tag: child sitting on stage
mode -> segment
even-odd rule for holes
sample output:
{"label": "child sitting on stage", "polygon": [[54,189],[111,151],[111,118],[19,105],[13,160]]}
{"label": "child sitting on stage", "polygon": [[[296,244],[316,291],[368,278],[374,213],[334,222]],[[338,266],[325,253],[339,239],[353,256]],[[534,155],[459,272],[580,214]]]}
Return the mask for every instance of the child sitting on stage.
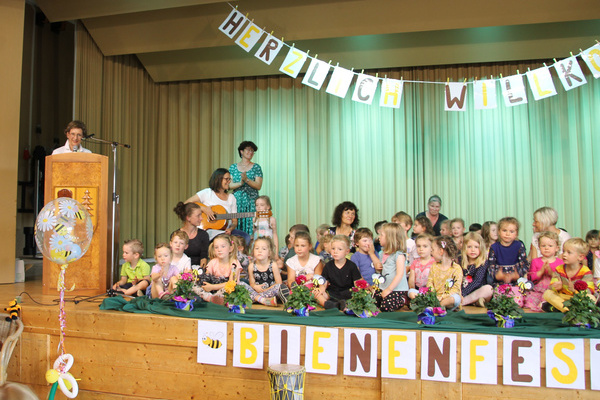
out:
{"label": "child sitting on stage", "polygon": [[414,299],[419,293],[419,289],[426,286],[430,270],[435,260],[432,256],[432,249],[433,237],[425,232],[416,237],[416,247],[419,258],[417,258],[410,264],[410,274],[408,280],[409,287],[408,296],[410,299]]}
{"label": "child sitting on stage", "polygon": [[442,236],[434,239],[432,246],[432,255],[436,261],[432,266],[429,272],[427,286],[435,290],[441,306],[451,310],[455,309],[461,305],[462,298],[461,291],[463,275],[461,267],[453,261],[457,258],[458,253],[458,249],[450,236]]}
{"label": "child sitting on stage", "polygon": [[351,260],[357,265],[362,276],[370,285],[373,285],[372,275],[377,271],[381,271],[382,267],[382,264],[375,252],[373,241],[373,235],[370,229],[366,228],[360,228],[355,231],[354,240],[357,251],[351,256]]}
{"label": "child sitting on stage", "polygon": [[590,249],[586,257],[587,263],[588,268],[592,271],[595,279],[600,278],[600,231],[595,229],[594,229],[587,232],[586,237],[586,242]]}
{"label": "child sitting on stage", "polygon": [[320,258],[316,255],[311,253],[312,245],[310,234],[308,231],[297,231],[294,235],[294,248],[295,255],[286,261],[287,272],[287,285],[291,288],[297,276],[301,275],[305,275],[309,281],[310,281],[315,273],[320,274],[323,268]]}
{"label": "child sitting on stage", "polygon": [[277,302],[276,297],[279,293],[282,281],[278,265],[275,261],[274,256],[276,253],[274,244],[271,238],[267,237],[259,237],[254,241],[253,250],[254,262],[250,263],[249,270],[249,284],[242,283],[248,290],[253,301],[268,306],[277,306]]}
{"label": "child sitting on stage", "polygon": [[493,295],[493,288],[486,283],[488,271],[487,251],[485,241],[481,235],[475,232],[470,232],[464,237],[462,255],[462,270],[463,274],[462,297],[462,305],[467,305],[475,303],[479,306],[483,307],[486,301],[489,301]]}
{"label": "child sitting on stage", "polygon": [[143,296],[151,281],[150,273],[151,269],[149,265],[145,261],[141,259],[144,249],[142,242],[137,239],[134,239],[125,241],[122,249],[125,262],[121,268],[121,279],[113,285],[112,289],[115,293],[132,296]]}
{"label": "child sitting on stage", "polygon": [[232,239],[235,243],[237,247],[237,259],[240,264],[242,268],[239,278],[244,281],[248,282],[250,258],[246,251],[246,243],[243,237],[233,235]]}
{"label": "child sitting on stage", "polygon": [[152,281],[151,290],[151,298],[162,298],[173,293],[178,281],[179,272],[176,266],[172,264],[172,251],[169,245],[165,243],[158,243],[155,247],[154,257],[157,263],[153,266],[151,276]]}
{"label": "child sitting on stage", "polygon": [[288,247],[288,251],[287,251],[282,258],[281,251],[279,256],[283,259],[283,263],[286,264],[289,259],[295,255],[295,250],[294,246],[295,240],[295,236],[297,232],[307,232],[310,238],[310,231],[307,225],[301,224],[296,224],[289,228],[289,245],[286,238],[286,244]]}
{"label": "child sitting on stage", "polygon": [[[277,250],[278,246],[277,226],[275,217],[271,215],[270,217],[267,216],[253,217],[253,224],[254,228],[253,235],[254,241],[260,237],[268,237],[272,239]],[[255,199],[255,207],[257,212],[267,213],[272,210],[271,202],[269,197],[265,195],[261,195]],[[273,257],[276,258],[277,254],[274,254]]]}
{"label": "child sitting on stage", "polygon": [[519,229],[520,225],[517,219],[512,217],[505,217],[498,222],[499,240],[491,246],[488,256],[488,272],[487,283],[491,285],[495,288],[499,285],[506,284],[512,285],[511,290],[511,295],[521,308],[523,305],[523,297],[519,289],[516,285],[518,279],[527,275],[529,268],[525,246],[518,238]]}
{"label": "child sitting on stage", "polygon": [[525,293],[524,307],[528,308],[534,311],[542,311],[541,307],[544,292],[550,288],[550,283],[554,273],[559,265],[564,264],[563,260],[557,257],[560,247],[559,236],[554,232],[547,231],[539,234],[538,243],[540,251],[541,257],[536,258],[531,261],[531,267],[529,273],[529,279],[535,284],[531,291]]}
{"label": "child sitting on stage", "polygon": [[355,263],[345,257],[350,253],[350,247],[351,243],[349,237],[345,235],[335,235],[332,240],[331,245],[331,250],[333,259],[324,266],[322,275],[328,283],[314,290],[317,302],[326,309],[337,308],[343,311],[345,308],[345,301],[351,298],[351,290],[357,280],[361,280],[361,275]]}
{"label": "child sitting on stage", "polygon": [[456,218],[450,221],[450,226],[452,234],[452,238],[456,245],[459,252],[459,254],[462,249],[463,245],[463,238],[464,234],[465,224],[464,220],[460,218]]}
{"label": "child sitting on stage", "polygon": [[565,300],[571,299],[576,291],[577,281],[583,281],[587,286],[588,295],[593,301],[597,301],[593,295],[594,291],[593,279],[591,270],[582,264],[589,250],[588,244],[580,238],[570,238],[563,245],[563,252],[561,256],[565,264],[557,266],[550,284],[550,288],[544,292],[543,297],[546,302],[542,304],[542,309],[547,312],[557,310],[561,312],[567,311],[563,304]]}
{"label": "child sitting on stage", "polygon": [[391,222],[398,223],[405,231],[407,238],[406,244],[407,254],[407,260],[408,258],[407,266],[413,263],[413,261],[419,257],[417,252],[415,243],[416,237],[414,239],[408,236],[408,233],[412,227],[413,221],[411,217],[405,212],[401,211],[392,216]]}
{"label": "child sitting on stage", "polygon": [[320,258],[323,265],[332,260],[331,252],[331,243],[333,235],[329,234],[327,230],[321,237],[320,242],[316,248],[317,253]]}
{"label": "child sitting on stage", "polygon": [[224,291],[225,283],[229,280],[239,281],[240,272],[242,268],[237,259],[237,247],[231,236],[227,234],[218,234],[209,247],[209,254],[214,254],[214,258],[209,261],[206,272],[200,279],[202,287],[194,287],[194,292],[207,302],[212,302],[220,305],[224,304]]}
{"label": "child sitting on stage", "polygon": [[414,240],[417,236],[422,233],[426,233],[432,236],[436,236],[434,230],[430,220],[425,216],[421,216],[416,218],[413,227],[413,232],[412,236]]}
{"label": "child sitting on stage", "polygon": [[380,291],[376,292],[374,297],[378,308],[382,311],[394,311],[399,309],[407,303],[407,293],[409,289],[406,274],[406,237],[404,229],[398,224],[394,223],[385,223],[382,228],[379,237],[383,252],[382,261],[383,265],[381,275],[385,278],[385,282],[379,286]]}
{"label": "child sitting on stage", "polygon": [[170,241],[170,245],[173,255],[171,263],[176,266],[180,274],[184,272],[191,272],[191,261],[190,257],[183,252],[188,248],[189,238],[188,234],[182,230],[177,230],[171,234]]}

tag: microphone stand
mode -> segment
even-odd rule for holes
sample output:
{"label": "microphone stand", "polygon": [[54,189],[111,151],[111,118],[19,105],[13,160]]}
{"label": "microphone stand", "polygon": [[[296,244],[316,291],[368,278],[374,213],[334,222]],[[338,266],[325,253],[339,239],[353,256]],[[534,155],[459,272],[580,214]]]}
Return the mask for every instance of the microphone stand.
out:
{"label": "microphone stand", "polygon": [[113,177],[112,200],[112,218],[111,241],[111,273],[110,275],[111,279],[109,287],[114,281],[115,268],[116,262],[115,258],[116,228],[116,212],[119,201],[119,196],[117,193],[117,153],[116,151],[119,146],[129,149],[132,147],[128,144],[120,143],[115,141],[111,141],[98,138],[94,138],[95,134],[90,134],[83,138],[84,140],[102,144],[107,144],[111,145],[113,156]]}

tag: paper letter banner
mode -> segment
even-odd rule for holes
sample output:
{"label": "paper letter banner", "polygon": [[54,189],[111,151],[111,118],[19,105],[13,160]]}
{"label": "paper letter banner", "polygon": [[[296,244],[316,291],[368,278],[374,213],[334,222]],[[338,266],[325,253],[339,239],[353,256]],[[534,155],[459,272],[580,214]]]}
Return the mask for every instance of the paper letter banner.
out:
{"label": "paper letter banner", "polygon": [[509,77],[500,79],[500,82],[506,106],[509,107],[515,106],[521,104],[526,104],[527,100],[523,79],[521,75],[515,75]]}
{"label": "paper letter banner", "polygon": [[582,52],[582,57],[585,62],[595,78],[600,78],[600,44],[596,44],[596,45],[589,48]]}
{"label": "paper letter banner", "polygon": [[270,65],[279,52],[283,46],[283,43],[278,39],[269,34],[263,43],[255,54],[255,56],[267,64]]}
{"label": "paper letter banner", "polygon": [[306,326],[305,366],[307,372],[326,374],[337,375],[338,334],[338,329]]}
{"label": "paper letter banner", "polygon": [[456,334],[448,333],[443,333],[423,332],[421,336],[421,380],[429,380],[451,382],[456,382],[457,340]]}
{"label": "paper letter banner", "polygon": [[540,364],[540,338],[519,337],[503,336],[503,385],[510,385],[536,387],[540,387],[541,383]]}
{"label": "paper letter banner", "polygon": [[591,390],[600,390],[600,339],[589,339],[590,351],[590,372]]}
{"label": "paper letter banner", "polygon": [[381,377],[385,378],[416,379],[416,332],[404,331],[396,331],[382,330]]}
{"label": "paper letter banner", "polygon": [[473,83],[474,91],[474,106],[476,110],[490,109],[494,109],[497,107],[496,84],[496,80],[483,80],[481,81],[476,81]]}
{"label": "paper letter banner", "polygon": [[379,79],[369,75],[359,74],[355,87],[354,93],[352,99],[354,101],[367,104],[371,104],[373,100],[378,84]]}
{"label": "paper letter banner", "polygon": [[377,354],[378,330],[348,329],[344,329],[344,375],[348,375],[370,377],[377,377]]}
{"label": "paper letter banner", "polygon": [[336,66],[329,82],[326,92],[342,98],[346,96],[347,92],[352,80],[354,74],[352,71]]}
{"label": "paper letter banner", "polygon": [[240,29],[245,23],[246,19],[242,13],[234,9],[224,21],[218,29],[230,38],[233,38],[234,36]]}
{"label": "paper letter banner", "polygon": [[319,91],[323,83],[326,78],[330,68],[329,64],[319,60],[315,58],[313,58],[305,75],[303,79],[302,83],[315,89]]}
{"label": "paper letter banner", "polygon": [[461,336],[461,381],[465,383],[486,384],[497,384],[497,335],[487,335],[467,334],[463,333]]}
{"label": "paper letter banner", "polygon": [[384,79],[382,83],[380,102],[380,106],[384,107],[395,108],[399,108],[401,102],[403,87],[403,80]]}
{"label": "paper letter banner", "polygon": [[262,29],[260,29],[256,24],[250,23],[242,32],[238,38],[235,42],[247,52],[249,52],[259,40],[263,33]]}
{"label": "paper letter banner", "polygon": [[215,322],[203,320],[198,320],[198,339],[197,362],[199,363],[226,366],[227,352],[227,322]]}
{"label": "paper letter banner", "polygon": [[532,92],[536,101],[549,97],[553,96],[557,94],[549,69],[546,67],[542,67],[532,71],[528,71],[526,74],[528,79],[529,85]]}
{"label": "paper letter banner", "polygon": [[466,83],[454,82],[445,84],[445,111],[466,111],[466,97],[467,87]]}
{"label": "paper letter banner", "polygon": [[292,78],[296,78],[300,71],[307,58],[307,54],[304,52],[293,47],[289,51],[283,63],[280,68],[280,71],[292,77]]}
{"label": "paper letter banner", "polygon": [[546,339],[546,386],[554,388],[581,389],[585,389],[584,349],[584,339],[569,339],[569,342],[562,339]]}
{"label": "paper letter banner", "polygon": [[233,362],[233,367],[239,367],[261,369],[263,368],[264,340],[264,325],[260,324],[254,324],[234,323],[233,327],[234,331]]}
{"label": "paper letter banner", "polygon": [[583,85],[587,83],[587,81],[579,65],[575,56],[559,61],[554,64],[554,67],[558,75],[565,90],[569,90]]}
{"label": "paper letter banner", "polygon": [[300,365],[300,326],[269,325],[269,365],[284,364],[291,364]]}

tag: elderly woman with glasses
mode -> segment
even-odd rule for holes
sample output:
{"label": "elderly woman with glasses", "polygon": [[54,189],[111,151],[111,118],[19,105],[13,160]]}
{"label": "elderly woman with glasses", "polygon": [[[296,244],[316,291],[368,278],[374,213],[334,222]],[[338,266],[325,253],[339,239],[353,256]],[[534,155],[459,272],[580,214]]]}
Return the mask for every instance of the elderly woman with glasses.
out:
{"label": "elderly woman with glasses", "polygon": [[[198,202],[203,212],[202,219],[206,221],[201,225],[204,227],[215,221],[224,226],[220,229],[206,229],[210,239],[211,240],[219,234],[224,233],[243,237],[248,245],[251,237],[246,233],[237,229],[238,218],[221,218],[221,214],[233,214],[238,213],[237,203],[236,199],[232,194],[228,193],[232,179],[228,170],[223,168],[218,168],[213,173],[209,181],[209,187],[200,191],[185,201],[185,203]],[[215,212],[215,209],[223,210]]]}

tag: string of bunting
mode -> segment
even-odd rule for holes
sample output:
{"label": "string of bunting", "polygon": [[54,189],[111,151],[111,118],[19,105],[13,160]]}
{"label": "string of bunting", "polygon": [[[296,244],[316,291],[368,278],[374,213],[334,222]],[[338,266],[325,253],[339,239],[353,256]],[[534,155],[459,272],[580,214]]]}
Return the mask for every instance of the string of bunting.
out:
{"label": "string of bunting", "polygon": [[581,56],[595,79],[600,78],[600,42],[594,45],[576,55],[560,60],[549,66],[545,64],[541,67],[522,74],[517,70],[517,74],[506,77],[484,79],[467,82],[466,78],[461,82],[432,82],[391,79],[354,72],[354,67],[350,70],[324,61],[309,55],[309,50],[305,52],[284,42],[284,37],[280,39],[262,29],[245,15],[229,4],[232,8],[231,12],[219,27],[220,31],[226,35],[248,53],[252,50],[266,34],[254,55],[269,66],[284,47],[290,49],[279,69],[284,74],[296,78],[305,64],[310,58],[310,63],[301,83],[319,91],[332,67],[333,71],[325,92],[345,99],[355,76],[356,80],[351,100],[366,104],[372,104],[377,89],[381,84],[380,107],[399,108],[401,101],[404,83],[437,84],[445,84],[445,111],[466,111],[466,101],[467,85],[472,84],[474,93],[474,106],[475,110],[493,109],[497,107],[498,99],[496,82],[500,82],[501,94],[507,108],[528,103],[527,93],[523,78],[525,74],[534,98],[537,101],[556,95],[557,91],[552,79],[550,68],[554,68],[566,92],[588,83],[576,58]]}

